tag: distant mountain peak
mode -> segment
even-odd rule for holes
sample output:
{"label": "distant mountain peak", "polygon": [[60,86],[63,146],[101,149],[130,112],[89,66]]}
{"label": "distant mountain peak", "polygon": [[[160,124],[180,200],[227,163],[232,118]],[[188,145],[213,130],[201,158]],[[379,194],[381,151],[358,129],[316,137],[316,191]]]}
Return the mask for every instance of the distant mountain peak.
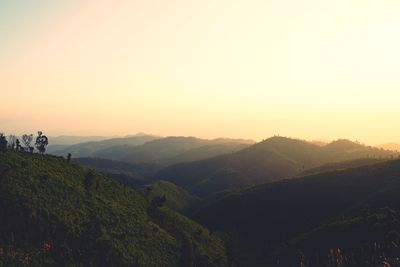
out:
{"label": "distant mountain peak", "polygon": [[346,149],[350,149],[361,148],[365,147],[365,145],[357,141],[352,141],[348,139],[340,139],[333,141],[325,146],[327,148]]}
{"label": "distant mountain peak", "polygon": [[126,135],[125,138],[134,137],[139,137],[148,136],[152,136],[157,137],[155,136],[159,137],[156,135],[150,134],[142,132],[139,132],[135,134]]}
{"label": "distant mountain peak", "polygon": [[269,138],[263,140],[257,144],[256,145],[261,145],[280,144],[306,144],[314,146],[315,144],[312,143],[305,140],[294,138],[282,136],[273,136]]}
{"label": "distant mountain peak", "polygon": [[296,139],[288,137],[275,135],[275,136],[270,137],[266,139],[264,139],[260,142],[262,143],[265,142],[282,141],[289,141],[298,140],[299,142],[299,139]]}

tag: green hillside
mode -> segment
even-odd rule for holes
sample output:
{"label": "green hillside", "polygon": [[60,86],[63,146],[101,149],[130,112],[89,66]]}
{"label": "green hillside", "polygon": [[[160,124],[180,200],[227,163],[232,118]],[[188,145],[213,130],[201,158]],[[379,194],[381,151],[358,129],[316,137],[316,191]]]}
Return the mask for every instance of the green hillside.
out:
{"label": "green hillside", "polygon": [[128,187],[115,182],[94,171],[82,167],[57,157],[8,151],[0,153],[0,266],[22,266],[26,260],[31,266],[225,266],[227,262],[224,244],[219,238],[201,226],[164,206],[159,197],[149,198]]}
{"label": "green hillside", "polygon": [[172,209],[177,210],[183,210],[188,207],[193,205],[200,201],[200,199],[191,195],[183,189],[169,182],[165,181],[157,181],[141,189],[141,192],[148,198],[153,198],[159,196],[165,196],[166,200],[165,204]]}
{"label": "green hillside", "polygon": [[[304,266],[377,266],[382,255],[386,255],[394,266],[400,254],[399,246],[400,234],[400,160],[395,160],[362,167],[324,173],[306,177],[262,185],[240,192],[219,194],[209,198],[191,212],[193,218],[213,229],[227,232],[233,238],[239,260],[244,266],[299,266],[301,259],[310,263]],[[329,265],[327,256],[331,249],[340,249],[342,257],[347,259],[347,265]],[[374,244],[379,244],[379,253],[372,254]],[[370,259],[375,254],[374,265]]]}
{"label": "green hillside", "polygon": [[117,181],[131,186],[135,188],[148,184],[156,172],[161,169],[161,166],[155,164],[147,163],[130,163],[118,161],[99,158],[74,158],[73,161],[77,163],[86,167],[95,169],[103,173],[107,176]]}

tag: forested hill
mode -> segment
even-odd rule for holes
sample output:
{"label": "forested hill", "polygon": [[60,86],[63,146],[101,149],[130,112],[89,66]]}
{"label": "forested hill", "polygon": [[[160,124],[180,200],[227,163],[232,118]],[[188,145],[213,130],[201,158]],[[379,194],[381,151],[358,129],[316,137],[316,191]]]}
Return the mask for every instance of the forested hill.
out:
{"label": "forested hill", "polygon": [[225,246],[223,241],[198,224],[164,206],[162,196],[148,196],[111,180],[94,171],[90,170],[58,157],[10,151],[0,152],[0,266],[21,266],[26,263],[35,266],[226,266],[227,262]]}
{"label": "forested hill", "polygon": [[[241,192],[220,194],[207,200],[193,212],[193,217],[201,223],[216,230],[224,230],[232,235],[239,250],[243,266],[272,266],[279,260],[279,266],[300,266],[301,258],[309,262],[303,266],[380,266],[385,257],[400,267],[400,245],[400,160],[393,160],[371,165],[339,171],[334,171],[305,177],[261,185]],[[329,265],[331,259],[342,260],[343,265]],[[335,254],[329,259],[327,255],[335,248]],[[337,249],[341,251],[339,256]]]}
{"label": "forested hill", "polygon": [[203,160],[186,163],[182,163],[170,166],[159,171],[156,175],[156,179],[164,179],[184,188],[194,194],[202,197],[220,191],[230,189],[240,189],[268,182],[291,178],[309,169],[333,162],[345,161],[363,158],[391,158],[398,155],[396,153],[366,146],[358,143],[345,140],[337,140],[325,146],[320,146],[301,140],[275,136],[237,152],[223,155]]}

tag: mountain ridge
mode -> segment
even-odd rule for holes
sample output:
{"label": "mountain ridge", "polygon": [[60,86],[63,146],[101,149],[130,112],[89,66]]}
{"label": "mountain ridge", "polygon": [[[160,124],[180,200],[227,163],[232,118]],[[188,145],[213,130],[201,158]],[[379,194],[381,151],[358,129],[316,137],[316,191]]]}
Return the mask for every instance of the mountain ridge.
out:
{"label": "mountain ridge", "polygon": [[[376,242],[383,242],[389,246],[391,241],[398,243],[399,239],[390,239],[389,244],[385,238],[391,231],[400,229],[389,216],[381,218],[382,208],[392,209],[397,213],[396,218],[400,218],[398,212],[400,208],[400,160],[394,160],[343,170],[338,170],[287,180],[264,184],[241,191],[235,192],[226,192],[212,197],[193,209],[190,213],[192,218],[215,230],[223,230],[230,233],[242,250],[242,264],[249,265],[249,256],[259,260],[258,264],[253,262],[251,266],[276,266],[272,263],[284,253],[302,248],[308,251],[307,257],[318,251],[321,258],[326,256],[330,249],[340,247],[345,248],[349,251],[356,250],[366,242],[370,245]],[[289,266],[299,261],[299,254],[281,257],[282,266]],[[356,222],[360,230],[365,231],[363,235],[350,234],[354,229]],[[368,223],[368,227],[363,229],[363,219]],[[283,264],[285,258],[295,261]],[[319,234],[327,234],[330,238],[322,238]],[[347,247],[346,243],[355,245]],[[363,254],[364,260],[368,255]],[[282,250],[278,252],[279,245]],[[375,223],[380,220],[380,224]]]}
{"label": "mountain ridge", "polygon": [[[259,184],[293,177],[308,169],[314,168],[327,163],[356,159],[364,157],[389,157],[395,153],[374,148],[366,146],[346,140],[339,140],[322,147],[303,140],[275,136],[253,145],[234,153],[222,155],[207,159],[186,163],[179,163],[175,165],[169,166],[159,171],[156,175],[156,179],[163,179],[179,185],[192,192],[196,191],[200,197],[217,191],[211,189],[211,191],[204,187],[204,181],[224,170],[231,170],[235,171],[242,176],[245,187],[253,186]],[[202,182],[204,190],[200,191],[195,187]],[[221,186],[218,190],[235,189]]]}

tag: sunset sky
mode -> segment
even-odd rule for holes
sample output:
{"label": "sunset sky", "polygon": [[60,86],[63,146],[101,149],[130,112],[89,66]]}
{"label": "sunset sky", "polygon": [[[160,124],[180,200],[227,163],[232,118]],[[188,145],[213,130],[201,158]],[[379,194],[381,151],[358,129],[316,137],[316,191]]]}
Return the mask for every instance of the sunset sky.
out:
{"label": "sunset sky", "polygon": [[347,138],[371,144],[400,141],[400,0],[301,0],[140,0],[68,0],[63,1],[45,0],[0,0],[0,132],[20,134],[40,129],[49,135],[123,135],[144,132],[162,135],[190,135],[207,138],[220,137],[241,137],[259,140],[275,134],[306,139],[325,139]]}

